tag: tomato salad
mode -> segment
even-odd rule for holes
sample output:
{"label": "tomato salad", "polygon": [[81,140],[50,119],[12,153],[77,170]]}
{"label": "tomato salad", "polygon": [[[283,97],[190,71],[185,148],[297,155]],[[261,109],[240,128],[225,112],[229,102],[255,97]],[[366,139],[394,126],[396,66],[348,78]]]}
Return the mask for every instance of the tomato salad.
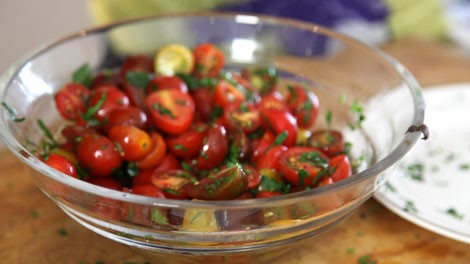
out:
{"label": "tomato salad", "polygon": [[282,86],[274,67],[258,67],[232,71],[226,70],[224,53],[212,43],[203,43],[191,49],[179,44],[167,45],[158,50],[154,58],[144,55],[135,55],[125,58],[119,69],[105,69],[93,76],[89,66],[84,65],[74,73],[72,82],[65,84],[54,96],[56,106],[61,116],[68,121],[60,130],[61,140],[42,148],[40,155],[46,164],[66,174],[107,188],[154,197],[173,199],[226,200],[270,197],[331,184],[351,176],[351,167],[342,133],[332,129],[314,130],[319,111],[319,100],[312,89],[305,84],[293,83]]}

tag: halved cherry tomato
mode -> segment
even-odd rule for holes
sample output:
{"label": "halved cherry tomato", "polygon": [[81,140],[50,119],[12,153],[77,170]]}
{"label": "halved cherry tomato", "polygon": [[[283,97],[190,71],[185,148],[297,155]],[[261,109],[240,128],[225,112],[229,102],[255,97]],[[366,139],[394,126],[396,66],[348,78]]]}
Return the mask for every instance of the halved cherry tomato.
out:
{"label": "halved cherry tomato", "polygon": [[171,170],[169,171],[163,171],[154,173],[151,178],[152,184],[160,189],[164,192],[166,197],[173,199],[184,199],[188,197],[185,186],[196,182],[198,180],[191,173],[181,170]]}
{"label": "halved cherry tomato", "polygon": [[229,129],[230,133],[230,155],[231,155],[237,159],[237,160],[242,161],[248,160],[250,157],[250,152],[251,146],[250,141],[246,134],[243,132],[241,128],[236,127]]}
{"label": "halved cherry tomato", "polygon": [[287,136],[282,143],[284,145],[288,147],[295,145],[297,139],[298,129],[297,123],[295,118],[290,112],[286,111],[279,110],[273,109],[265,109],[261,112],[262,118],[262,123],[265,128],[274,132],[276,136],[282,133],[287,133]]}
{"label": "halved cherry tomato", "polygon": [[148,169],[146,170],[142,169],[140,170],[139,170],[137,175],[132,178],[132,186],[152,184],[151,180],[152,176],[155,172],[156,171],[152,169]]}
{"label": "halved cherry tomato", "polygon": [[156,132],[151,132],[150,135],[152,148],[151,149],[146,156],[142,159],[137,161],[136,164],[139,169],[145,169],[143,170],[154,168],[160,164],[164,159],[166,154],[167,147],[165,141],[162,136],[162,135]]}
{"label": "halved cherry tomato", "polygon": [[120,125],[118,126],[113,126],[109,133],[109,138],[117,143],[121,154],[124,160],[129,161],[137,161],[143,159],[153,148],[151,139],[147,132],[133,126],[124,126]]}
{"label": "halved cherry tomato", "polygon": [[199,120],[203,122],[207,122],[211,121],[213,112],[214,106],[213,102],[214,94],[211,88],[207,87],[208,88],[204,87],[203,88],[199,88],[191,92],[193,99],[194,99],[196,112]]}
{"label": "halved cherry tomato", "polygon": [[178,159],[172,154],[167,154],[163,159],[159,166],[153,171],[159,172],[158,171],[176,170],[181,169],[181,166]]}
{"label": "halved cherry tomato", "polygon": [[272,109],[282,111],[289,111],[289,107],[287,105],[284,101],[282,94],[276,91],[273,91],[263,96],[260,102],[258,107],[260,111],[263,111],[268,109]]}
{"label": "halved cherry tomato", "polygon": [[322,180],[323,176],[330,176],[325,174],[329,166],[328,161],[328,157],[318,149],[309,147],[291,147],[281,155],[279,162],[279,169],[281,172],[284,179],[297,186],[310,186]]}
{"label": "halved cherry tomato", "polygon": [[261,119],[260,114],[256,107],[252,104],[244,102],[233,102],[226,106],[224,110],[224,116],[223,114],[224,122],[230,127],[239,127],[246,133],[250,133],[254,131],[260,127],[261,123]]}
{"label": "halved cherry tomato", "polygon": [[76,83],[69,83],[60,89],[54,96],[55,103],[57,108],[59,112],[62,117],[68,120],[77,120],[85,112],[86,108],[86,103],[90,95],[90,90],[86,87],[80,84]]}
{"label": "halved cherry tomato", "polygon": [[159,90],[172,89],[178,90],[184,93],[188,93],[188,87],[184,81],[178,77],[174,76],[157,76],[152,79],[149,82],[147,86],[147,94],[151,94],[151,93]]}
{"label": "halved cherry tomato", "polygon": [[228,136],[225,127],[217,125],[213,125],[209,130],[207,140],[202,147],[195,166],[199,169],[204,170],[209,170],[214,168],[221,164],[224,160],[227,154],[229,149],[229,145]]}
{"label": "halved cherry tomato", "polygon": [[98,108],[94,115],[97,120],[102,121],[107,118],[110,112],[116,108],[125,106],[129,106],[130,102],[126,94],[121,91],[117,86],[111,85],[107,85],[105,86],[101,86],[95,90],[93,90],[89,105],[89,109],[96,107]]}
{"label": "halved cherry tomato", "polygon": [[299,85],[293,85],[288,87],[290,93],[287,99],[288,106],[290,107],[293,114],[296,118],[298,126],[302,128],[308,128],[312,126],[316,120],[318,115],[319,109],[319,101],[317,96],[310,90],[306,88]]}
{"label": "halved cherry tomato", "polygon": [[173,137],[169,137],[167,140],[169,150],[176,156],[182,158],[192,158],[198,155],[203,145],[203,140],[208,134],[208,127],[203,123],[197,123],[187,131],[177,136]]}
{"label": "halved cherry tomato", "polygon": [[48,155],[44,161],[46,165],[47,165],[65,174],[75,178],[78,178],[76,169],[72,162],[60,154],[52,153]]}
{"label": "halved cherry tomato", "polygon": [[81,166],[88,172],[92,175],[100,177],[106,177],[110,175],[113,171],[117,169],[121,166],[122,160],[121,156],[110,139],[98,134],[91,134],[83,137],[81,141],[79,142],[77,152],[77,156]]}
{"label": "halved cherry tomato", "polygon": [[209,43],[204,43],[195,47],[193,51],[195,62],[195,66],[193,72],[195,75],[200,77],[203,76],[215,77],[219,74],[225,62],[224,55],[221,50],[214,45]]}
{"label": "halved cherry tomato", "polygon": [[208,176],[199,181],[197,184],[191,184],[186,186],[189,197],[196,199],[211,200],[224,200],[233,199],[239,196],[245,191],[248,184],[248,180],[246,175],[242,168],[238,166],[227,168],[216,173]]}
{"label": "halved cherry tomato", "polygon": [[149,73],[154,72],[154,67],[153,69],[154,64],[152,58],[146,55],[134,55],[127,58],[126,59],[123,64],[121,68],[120,74],[122,78],[126,78],[126,76],[127,72],[131,71],[136,72],[145,72]]}
{"label": "halved cherry tomato", "polygon": [[136,107],[132,106],[125,107],[119,107],[114,109],[110,111],[106,124],[104,124],[104,128],[108,133],[112,127],[118,125],[124,125],[133,126],[138,128],[143,129],[147,123],[147,115],[140,109]]}
{"label": "halved cherry tomato", "polygon": [[91,86],[91,89],[95,89],[101,86],[106,85],[113,85],[120,86],[122,81],[122,79],[118,72],[110,71],[101,71],[93,78]]}
{"label": "halved cherry tomato", "polygon": [[261,181],[261,175],[258,170],[251,166],[247,164],[243,164],[242,167],[243,170],[247,176],[247,182],[248,180],[247,189],[256,189],[260,183]]}
{"label": "halved cherry tomato", "polygon": [[215,106],[216,105],[221,107],[225,107],[231,103],[238,102],[242,102],[246,99],[244,93],[231,83],[225,80],[219,80],[215,88],[214,99]]}
{"label": "halved cherry tomato", "polygon": [[351,176],[352,171],[348,156],[341,154],[330,159],[329,163],[330,167],[334,168],[336,170],[331,174],[331,179],[335,182],[342,180],[350,176]]}
{"label": "halved cherry tomato", "polygon": [[266,168],[269,168],[277,170],[279,169],[279,161],[282,154],[289,149],[285,146],[281,145],[276,145],[266,150],[264,154],[260,157],[256,163],[256,167],[258,170]]}
{"label": "halved cherry tomato", "polygon": [[331,157],[341,152],[344,148],[344,143],[342,133],[338,131],[334,130],[321,130],[312,133],[307,142],[307,145],[320,149],[324,152]]}
{"label": "halved cherry tomato", "polygon": [[265,131],[263,135],[260,139],[256,141],[252,141],[252,147],[253,151],[251,156],[251,160],[252,162],[256,162],[274,142],[275,138],[274,134],[270,131]]}
{"label": "halved cherry tomato", "polygon": [[263,95],[267,94],[273,90],[276,86],[278,82],[278,75],[276,69],[273,67],[260,67],[256,68],[248,68],[243,71],[242,74],[253,86],[257,92]]}
{"label": "halved cherry tomato", "polygon": [[146,100],[146,105],[150,112],[154,125],[161,130],[169,134],[175,135],[180,134],[188,130],[191,125],[194,118],[195,105],[193,100],[190,95],[177,90],[160,90],[149,95]]}
{"label": "halved cherry tomato", "polygon": [[122,190],[122,185],[117,181],[111,178],[92,177],[88,180],[89,183],[110,189],[118,191]]}
{"label": "halved cherry tomato", "polygon": [[85,126],[70,124],[72,125],[68,125],[61,130],[61,135],[65,138],[66,138],[67,142],[72,143],[74,144],[79,142],[84,136],[92,134],[96,134],[97,132],[96,130]]}

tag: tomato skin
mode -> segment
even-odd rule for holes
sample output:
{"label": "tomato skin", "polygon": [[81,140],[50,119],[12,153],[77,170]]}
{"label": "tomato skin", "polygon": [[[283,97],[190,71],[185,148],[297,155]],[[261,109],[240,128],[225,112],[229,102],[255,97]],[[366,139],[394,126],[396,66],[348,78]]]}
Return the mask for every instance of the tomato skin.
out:
{"label": "tomato skin", "polygon": [[282,154],[288,150],[289,149],[285,146],[281,145],[277,145],[270,148],[260,157],[256,163],[256,168],[259,170],[266,168],[271,169],[279,170],[279,160]]}
{"label": "tomato skin", "polygon": [[260,183],[261,181],[261,175],[258,170],[251,166],[247,164],[243,164],[242,167],[243,170],[247,176],[247,182],[248,180],[247,189],[256,189]]}
{"label": "tomato skin", "polygon": [[122,82],[122,78],[119,74],[114,72],[109,74],[106,74],[102,72],[99,72],[92,80],[91,88],[92,90],[104,85],[113,85],[120,86]]}
{"label": "tomato skin", "polygon": [[77,156],[80,163],[85,169],[85,170],[89,170],[90,174],[99,177],[108,177],[112,172],[120,167],[122,162],[122,159],[111,140],[101,135],[97,134],[85,135],[78,145],[77,152]]}
{"label": "tomato skin", "polygon": [[159,90],[172,89],[178,90],[184,93],[188,93],[189,89],[185,82],[178,77],[174,76],[157,76],[152,79],[149,82],[147,86],[147,94],[150,94],[154,92]]}
{"label": "tomato skin", "polygon": [[206,124],[202,123],[197,123],[187,131],[177,136],[167,138],[167,142],[169,150],[176,156],[182,158],[192,158],[196,157],[199,153],[203,145],[204,138],[208,136],[208,128]]}
{"label": "tomato skin", "polygon": [[214,99],[214,104],[223,108],[230,104],[230,103],[239,102],[243,102],[245,99],[245,94],[232,84],[225,80],[219,80],[215,88]]}
{"label": "tomato skin", "polygon": [[90,101],[90,108],[96,106],[101,100],[102,96],[105,96],[104,102],[98,110],[94,115],[96,119],[100,121],[104,121],[108,116],[110,112],[116,108],[130,105],[130,101],[126,94],[119,90],[118,86],[110,85],[105,86],[101,86],[93,91]]}
{"label": "tomato skin", "polygon": [[154,125],[161,130],[172,135],[178,135],[188,130],[194,119],[195,105],[193,100],[190,95],[177,90],[160,90],[149,95],[146,100],[146,105],[149,110]]}
{"label": "tomato skin", "polygon": [[165,196],[161,189],[153,185],[149,184],[147,185],[139,185],[132,187],[132,193],[136,194],[143,195],[156,198],[165,198]]}
{"label": "tomato skin", "polygon": [[122,126],[120,125],[112,127],[109,133],[109,138],[115,142],[117,142],[122,150],[121,154],[124,160],[129,161],[137,161],[143,159],[152,149],[152,142],[148,133],[138,128],[131,126]]}
{"label": "tomato skin", "polygon": [[344,142],[342,133],[338,131],[334,130],[322,130],[318,131],[314,131],[307,141],[307,145],[320,149],[324,152],[329,156],[332,157],[341,152],[344,148]]}
{"label": "tomato skin", "polygon": [[256,194],[256,198],[268,198],[276,196],[283,195],[281,192],[271,191],[261,191],[263,192],[259,192]]}
{"label": "tomato skin", "polygon": [[212,88],[206,87],[208,88],[204,87],[203,88],[199,88],[191,92],[191,94],[193,98],[195,103],[195,107],[198,118],[203,122],[207,122],[211,121],[213,109],[214,109],[213,100],[214,102],[214,94],[211,89]]}
{"label": "tomato skin", "polygon": [[187,184],[193,183],[197,181],[197,180],[193,175],[188,172],[180,170],[171,170],[167,171],[162,171],[152,174],[151,180],[152,184],[162,190],[167,198],[174,199],[187,199],[188,195],[185,188]]}
{"label": "tomato skin", "polygon": [[282,111],[274,109],[264,109],[261,114],[262,114],[262,118],[264,127],[272,131],[277,135],[287,131],[287,137],[282,144],[288,147],[295,145],[297,139],[298,129],[297,123],[295,118],[290,112],[286,111]]}
{"label": "tomato skin", "polygon": [[276,91],[273,91],[263,97],[262,98],[259,104],[259,110],[262,112],[270,109],[282,111],[289,111],[289,107],[288,106],[284,101],[282,94]]}
{"label": "tomato skin", "polygon": [[143,111],[136,107],[132,106],[125,107],[119,107],[114,109],[110,112],[108,117],[107,122],[104,126],[105,130],[109,133],[110,129],[114,126],[121,125],[133,126],[142,129],[146,127],[147,121],[147,115]]}
{"label": "tomato skin", "polygon": [[156,132],[151,132],[150,136],[151,142],[151,146],[152,146],[150,150],[145,157],[137,161],[136,164],[139,169],[145,169],[143,170],[154,168],[160,164],[164,159],[166,154],[167,148],[165,141],[162,136],[162,135]]}
{"label": "tomato skin", "polygon": [[67,142],[75,144],[82,138],[87,135],[96,134],[97,132],[96,130],[85,126],[77,125],[72,125],[74,124],[64,127],[61,131],[61,135],[65,138],[66,138]]}
{"label": "tomato skin", "polygon": [[252,148],[253,150],[251,158],[252,163],[253,162],[257,162],[259,159],[273,143],[275,139],[275,137],[273,133],[269,131],[266,131],[260,139],[252,144]]}
{"label": "tomato skin", "polygon": [[167,154],[163,159],[159,166],[155,169],[156,172],[160,171],[173,170],[181,169],[181,166],[178,159],[173,155],[171,154]]}
{"label": "tomato skin", "polygon": [[85,112],[86,108],[86,103],[91,93],[89,89],[82,85],[77,83],[69,83],[62,87],[54,96],[54,100],[57,108],[59,112],[62,117],[68,120],[77,120]]}
{"label": "tomato skin", "polygon": [[271,67],[267,68],[247,68],[242,72],[242,76],[248,80],[252,83],[257,92],[264,95],[270,93],[276,86],[278,82],[278,77],[277,72],[274,68]]}
{"label": "tomato skin", "polygon": [[89,183],[117,191],[121,191],[122,189],[122,185],[118,182],[115,180],[111,178],[107,178],[91,177],[88,181]]}
{"label": "tomato skin", "polygon": [[52,153],[48,155],[49,156],[45,159],[44,163],[49,166],[65,174],[78,179],[77,172],[75,167],[68,159],[61,155],[53,153]]}
{"label": "tomato skin", "polygon": [[195,61],[195,66],[193,72],[195,75],[200,77],[204,76],[213,77],[218,76],[221,70],[225,63],[224,55],[221,50],[214,45],[210,43],[204,43],[200,44],[194,48],[193,53]]}
{"label": "tomato skin", "polygon": [[249,104],[244,102],[234,102],[229,104],[225,107],[223,116],[224,122],[229,127],[239,127],[246,133],[250,133],[254,131],[260,127],[261,123],[261,119],[260,114],[257,108],[253,104]]}
{"label": "tomato skin", "polygon": [[207,138],[207,142],[202,146],[201,151],[197,159],[196,168],[203,170],[209,170],[215,168],[221,164],[224,160],[228,152],[229,148],[228,136],[225,127],[221,126],[215,124],[209,129]]}
{"label": "tomato skin", "polygon": [[[283,178],[293,185],[303,187],[310,186],[318,181],[317,175],[325,169],[328,165],[328,159],[326,155],[318,149],[310,147],[291,147],[281,155],[279,162],[279,169],[282,174]],[[304,170],[306,174],[306,177],[298,175],[300,170]]]}
{"label": "tomato skin", "polygon": [[342,180],[351,176],[352,172],[352,170],[348,156],[341,154],[330,159],[329,164],[329,166],[335,168],[335,171],[332,173],[331,178],[333,182],[336,182]]}
{"label": "tomato skin", "polygon": [[234,148],[235,149],[229,151],[236,151],[235,156],[239,161],[244,161],[249,160],[250,157],[251,143],[249,139],[245,133],[240,128],[236,127],[229,129],[230,133],[230,140],[231,144],[230,148]]}
{"label": "tomato skin", "polygon": [[294,85],[292,86],[288,86],[290,92],[287,101],[288,106],[290,107],[291,111],[296,118],[298,126],[302,128],[308,128],[312,126],[316,120],[318,116],[319,108],[319,101],[317,96],[310,90],[299,85]]}
{"label": "tomato skin", "polygon": [[213,200],[223,200],[234,199],[241,195],[245,191],[248,184],[247,176],[239,165],[233,167],[227,168],[220,171],[215,174],[207,176],[198,182],[198,184],[191,184],[186,186],[188,196],[194,199]]}
{"label": "tomato skin", "polygon": [[131,71],[138,72],[144,72],[151,73],[154,71],[153,67],[154,63],[152,58],[146,55],[136,55],[126,58],[121,68],[120,73],[121,77],[125,79],[127,72]]}

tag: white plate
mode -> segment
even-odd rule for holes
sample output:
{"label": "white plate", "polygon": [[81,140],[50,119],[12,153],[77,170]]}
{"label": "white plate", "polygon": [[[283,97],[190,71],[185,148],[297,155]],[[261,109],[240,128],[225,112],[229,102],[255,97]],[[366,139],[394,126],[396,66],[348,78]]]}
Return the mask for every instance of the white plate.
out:
{"label": "white plate", "polygon": [[385,206],[402,217],[422,227],[439,234],[466,243],[470,243],[470,84],[443,85],[424,89],[424,97],[427,105],[425,123],[431,132],[428,141],[420,140],[416,145],[405,157],[396,173],[375,194],[375,198]]}

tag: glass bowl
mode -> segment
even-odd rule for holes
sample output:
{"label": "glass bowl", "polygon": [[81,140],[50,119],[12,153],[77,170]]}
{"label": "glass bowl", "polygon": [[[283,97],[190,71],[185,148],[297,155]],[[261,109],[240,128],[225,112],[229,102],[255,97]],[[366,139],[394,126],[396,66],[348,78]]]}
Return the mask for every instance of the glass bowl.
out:
{"label": "glass bowl", "polygon": [[[72,218],[94,232],[152,255],[162,263],[193,263],[206,262],[243,263],[270,259],[294,246],[296,242],[324,231],[346,218],[371,195],[392,173],[398,162],[413,146],[420,136],[419,132],[405,133],[410,126],[423,124],[424,104],[419,85],[410,73],[400,64],[379,50],[354,39],[313,24],[273,17],[237,14],[204,13],[200,14],[181,14],[142,18],[78,32],[40,48],[7,70],[0,79],[1,101],[8,106],[0,110],[0,129],[1,137],[8,149],[24,163],[41,190]],[[282,80],[308,83],[320,99],[320,116],[316,128],[326,127],[325,115],[329,110],[333,111],[332,127],[342,131],[346,140],[352,143],[351,157],[356,169],[353,176],[328,186],[271,198],[222,201],[186,201],[151,198],[107,189],[65,175],[43,164],[35,155],[36,144],[44,136],[36,121],[40,119],[55,133],[63,122],[55,108],[52,96],[62,85],[70,80],[72,72],[86,62],[95,70],[118,66],[124,56],[139,53],[154,53],[158,47],[171,43],[179,43],[191,47],[203,42],[213,42],[225,52],[228,67],[235,68],[251,65],[271,65],[277,68]],[[27,117],[23,122],[13,120],[9,110],[15,111],[17,116]],[[358,115],[366,116],[358,126]]]}

